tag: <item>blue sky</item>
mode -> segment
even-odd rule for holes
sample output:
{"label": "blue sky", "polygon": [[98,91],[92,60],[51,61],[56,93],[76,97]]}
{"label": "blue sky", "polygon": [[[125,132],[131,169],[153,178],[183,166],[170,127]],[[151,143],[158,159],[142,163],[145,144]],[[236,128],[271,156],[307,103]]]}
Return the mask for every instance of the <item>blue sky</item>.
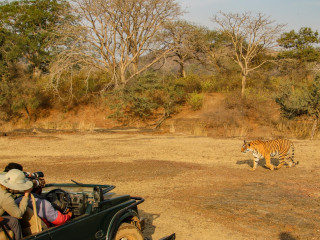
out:
{"label": "blue sky", "polygon": [[265,14],[278,23],[287,24],[285,30],[289,31],[293,29],[297,31],[302,27],[311,27],[313,31],[318,30],[320,33],[320,0],[176,0],[187,13],[182,17],[185,19],[194,23],[206,26],[210,29],[214,29],[214,26],[210,19],[215,14],[220,11],[227,13],[231,12],[238,13],[249,11],[256,13],[260,12]]}

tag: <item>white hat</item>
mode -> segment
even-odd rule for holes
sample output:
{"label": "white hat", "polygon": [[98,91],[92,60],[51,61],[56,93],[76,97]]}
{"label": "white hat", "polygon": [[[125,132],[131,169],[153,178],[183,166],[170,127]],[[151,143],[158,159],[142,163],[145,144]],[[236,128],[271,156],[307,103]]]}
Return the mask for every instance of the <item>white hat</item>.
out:
{"label": "white hat", "polygon": [[1,184],[6,187],[13,190],[23,191],[32,188],[33,184],[32,181],[28,181],[25,176],[25,174],[21,171],[17,169],[13,169],[9,171],[6,174],[0,175],[0,184]]}

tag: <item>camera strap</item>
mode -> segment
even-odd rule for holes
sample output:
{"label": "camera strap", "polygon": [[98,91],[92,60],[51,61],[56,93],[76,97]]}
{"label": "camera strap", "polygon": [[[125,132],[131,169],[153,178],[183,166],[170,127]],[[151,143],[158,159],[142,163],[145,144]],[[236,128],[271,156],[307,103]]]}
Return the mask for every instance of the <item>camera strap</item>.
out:
{"label": "camera strap", "polygon": [[35,221],[36,228],[36,232],[40,232],[42,231],[41,222],[39,222],[39,220],[37,212],[36,204],[35,199],[32,193],[30,195],[32,202],[33,209]]}

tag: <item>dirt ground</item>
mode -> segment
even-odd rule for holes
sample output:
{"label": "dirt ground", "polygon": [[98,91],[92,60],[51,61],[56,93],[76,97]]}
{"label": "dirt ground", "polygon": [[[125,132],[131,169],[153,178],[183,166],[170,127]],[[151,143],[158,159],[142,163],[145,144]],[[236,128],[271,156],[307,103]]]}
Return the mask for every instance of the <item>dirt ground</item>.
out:
{"label": "dirt ground", "polygon": [[[240,149],[244,139],[220,139],[173,134],[107,133],[48,134],[38,133],[35,134],[16,136],[0,136],[0,169],[10,162],[22,163],[26,171],[44,171],[47,182],[68,182],[72,179],[84,183],[112,184],[116,186],[115,192],[145,197],[145,202],[140,205],[140,214],[147,219],[147,227],[143,235],[155,240],[175,232],[178,240],[255,239],[272,239],[291,240],[320,239],[320,183],[319,179],[320,167],[320,141],[294,140],[295,148],[295,159],[301,163],[296,167],[271,171],[263,167],[264,163],[262,160],[256,171],[249,171],[253,158],[251,154],[241,154]],[[274,164],[278,161],[273,159]]]}

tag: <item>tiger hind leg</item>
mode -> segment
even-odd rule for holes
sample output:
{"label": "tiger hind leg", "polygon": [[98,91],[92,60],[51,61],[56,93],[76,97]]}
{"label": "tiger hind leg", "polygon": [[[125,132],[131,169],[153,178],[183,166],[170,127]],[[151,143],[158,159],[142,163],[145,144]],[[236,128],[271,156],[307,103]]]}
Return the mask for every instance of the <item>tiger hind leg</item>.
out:
{"label": "tiger hind leg", "polygon": [[275,167],[275,169],[279,169],[286,163],[285,160],[280,160],[280,164],[279,162],[278,166]]}
{"label": "tiger hind leg", "polygon": [[287,167],[292,167],[293,165],[293,167],[299,164],[299,161],[295,162],[294,159],[294,146],[292,142],[291,145],[291,155],[289,158],[288,156],[289,162]]}
{"label": "tiger hind leg", "polygon": [[299,164],[299,161],[295,162],[292,158],[291,156],[289,159],[290,160],[287,167],[289,167],[287,168],[293,167]]}

